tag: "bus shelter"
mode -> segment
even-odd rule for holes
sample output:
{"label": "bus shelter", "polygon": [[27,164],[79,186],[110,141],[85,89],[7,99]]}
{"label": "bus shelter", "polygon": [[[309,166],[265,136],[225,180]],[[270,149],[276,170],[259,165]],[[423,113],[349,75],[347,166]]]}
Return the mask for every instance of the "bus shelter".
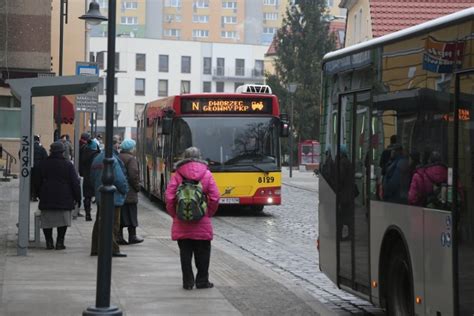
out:
{"label": "bus shelter", "polygon": [[33,142],[32,129],[32,97],[40,97],[60,95],[69,95],[86,93],[98,84],[98,77],[94,76],[82,76],[67,76],[15,79],[8,80],[12,94],[21,102],[21,119],[20,152],[20,174],[18,228],[17,255],[26,256],[29,244],[30,222],[30,188],[32,161]]}

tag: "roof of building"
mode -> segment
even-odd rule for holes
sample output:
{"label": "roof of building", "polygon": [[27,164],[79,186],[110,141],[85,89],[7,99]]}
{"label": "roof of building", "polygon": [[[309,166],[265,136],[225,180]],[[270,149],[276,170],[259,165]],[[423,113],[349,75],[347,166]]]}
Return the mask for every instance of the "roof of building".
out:
{"label": "roof of building", "polygon": [[394,32],[452,13],[474,6],[473,0],[369,0],[372,26],[373,37],[379,37]]}

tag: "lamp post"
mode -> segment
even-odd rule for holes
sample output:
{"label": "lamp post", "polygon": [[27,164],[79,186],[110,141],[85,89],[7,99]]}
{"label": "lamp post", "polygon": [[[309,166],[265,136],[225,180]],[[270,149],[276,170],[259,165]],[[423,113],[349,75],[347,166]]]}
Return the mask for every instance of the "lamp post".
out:
{"label": "lamp post", "polygon": [[290,102],[291,106],[290,115],[290,123],[289,144],[289,175],[290,179],[292,177],[293,159],[293,124],[294,112],[293,114],[294,106],[294,92],[296,91],[298,84],[296,83],[289,83],[287,87],[287,89],[290,94]]}
{"label": "lamp post", "polygon": [[[68,9],[68,0],[60,0],[60,18],[59,51],[59,59],[58,72],[59,76],[63,76],[63,50],[64,42],[63,44],[64,38],[64,24],[68,23],[67,17],[68,17],[67,13]],[[62,102],[61,104],[62,96],[60,95],[56,98],[58,98],[57,105],[58,107],[56,115],[57,134],[60,139],[61,135],[62,111]]]}
{"label": "lamp post", "polygon": [[[114,87],[115,65],[115,39],[116,17],[116,0],[108,0],[108,50],[107,57],[108,68],[107,77],[106,114],[105,152],[103,176],[102,177],[102,185],[100,189],[101,195],[101,210],[100,220],[97,276],[96,297],[96,302],[95,306],[90,306],[83,312],[83,316],[114,315],[122,315],[122,311],[118,307],[110,305],[110,292],[112,261],[112,235],[114,216],[114,193],[116,189],[114,185],[113,159],[112,152],[114,110]],[[94,0],[90,4],[89,11],[84,15],[79,18],[91,23],[98,24],[107,19],[100,14],[99,6]]]}

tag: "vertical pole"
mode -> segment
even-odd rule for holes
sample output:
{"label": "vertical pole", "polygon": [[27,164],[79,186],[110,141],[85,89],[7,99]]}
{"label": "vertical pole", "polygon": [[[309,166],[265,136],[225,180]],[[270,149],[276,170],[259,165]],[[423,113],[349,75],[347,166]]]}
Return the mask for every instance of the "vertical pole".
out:
{"label": "vertical pole", "polygon": [[[64,27],[64,15],[65,17],[64,7],[67,0],[60,0],[60,23],[59,46],[59,67],[58,72],[60,77],[61,76],[63,75],[63,49]],[[58,104],[57,114],[56,119],[58,135],[60,138],[61,134],[62,112],[62,105],[61,103],[62,95],[59,95],[57,104]]]}
{"label": "vertical pole", "polygon": [[33,148],[31,134],[32,134],[31,125],[31,93],[27,94],[26,93],[21,95],[20,101],[21,103],[21,131],[20,154],[20,181],[19,194],[18,231],[17,256],[26,256],[29,243],[30,202],[31,161],[31,152]]}
{"label": "vertical pole", "polygon": [[290,119],[290,123],[289,127],[290,131],[289,145],[290,149],[289,164],[290,164],[289,169],[289,177],[292,178],[293,160],[293,107],[294,109],[293,102],[293,96],[291,96],[291,104]]}
{"label": "vertical pole", "polygon": [[114,306],[110,306],[110,294],[112,262],[112,236],[114,216],[114,193],[117,189],[114,185],[114,174],[113,167],[114,161],[112,143],[113,138],[114,104],[115,51],[116,6],[116,0],[108,0],[108,22],[107,81],[106,104],[106,118],[105,149],[104,168],[102,178],[102,185],[100,189],[101,199],[100,198],[99,235],[99,243],[97,273],[96,302],[95,307],[90,307],[83,312],[83,316],[98,315],[122,315],[122,311],[118,308]]}

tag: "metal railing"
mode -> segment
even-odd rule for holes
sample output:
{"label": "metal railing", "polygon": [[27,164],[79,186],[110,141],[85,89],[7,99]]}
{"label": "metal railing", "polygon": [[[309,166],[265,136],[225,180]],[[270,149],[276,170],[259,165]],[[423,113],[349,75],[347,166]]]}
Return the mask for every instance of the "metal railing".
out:
{"label": "metal railing", "polygon": [[[16,158],[3,148],[2,144],[0,144],[0,158],[1,160],[5,160],[5,165],[2,167],[0,167],[0,171],[3,171],[3,176],[0,180],[1,181],[5,182],[10,181],[9,177],[16,178],[17,178],[17,175],[11,173],[11,169],[12,163],[16,163],[17,162]],[[5,155],[5,158],[2,157]]]}

